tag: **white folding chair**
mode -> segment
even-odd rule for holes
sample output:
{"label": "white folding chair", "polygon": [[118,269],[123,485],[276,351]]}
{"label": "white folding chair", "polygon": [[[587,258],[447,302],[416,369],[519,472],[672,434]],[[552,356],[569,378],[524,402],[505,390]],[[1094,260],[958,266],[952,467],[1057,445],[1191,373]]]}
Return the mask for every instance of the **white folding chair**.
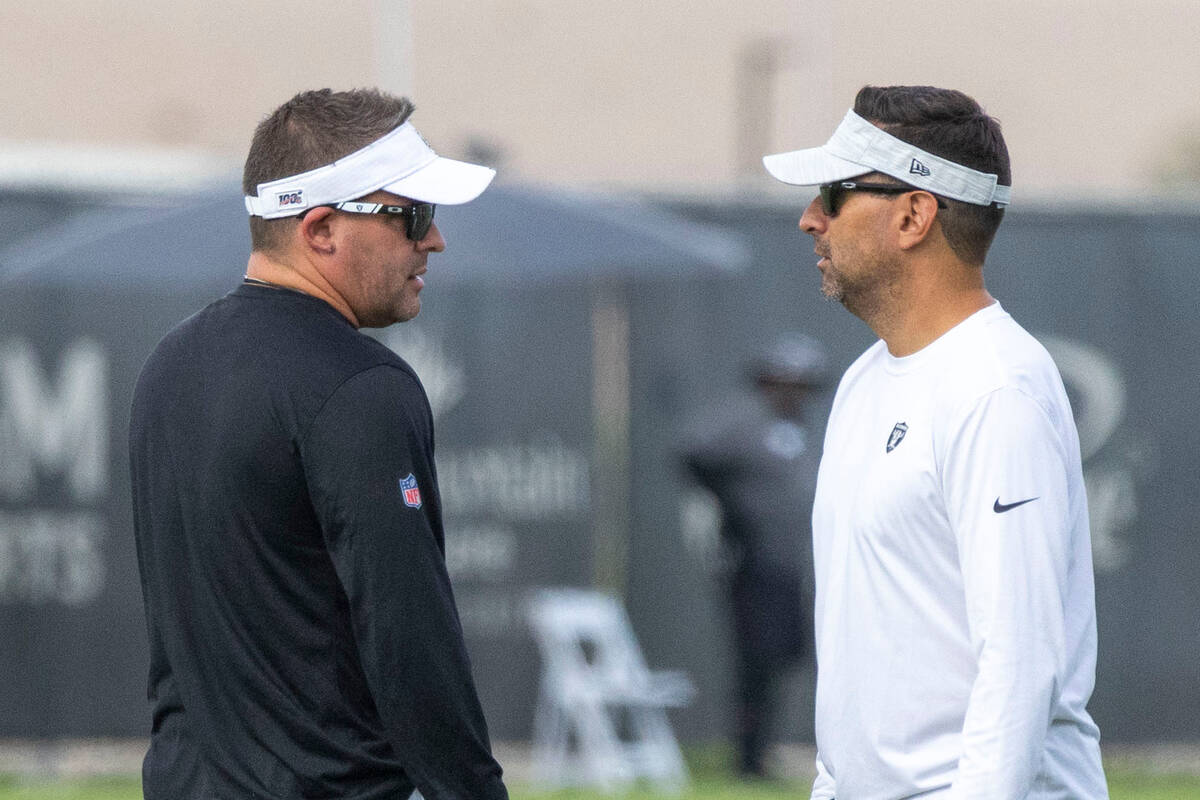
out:
{"label": "white folding chair", "polygon": [[543,782],[556,785],[592,784],[608,791],[644,778],[669,791],[679,791],[687,782],[687,770],[664,709],[686,705],[695,691],[688,677],[682,672],[652,672],[648,669],[622,605],[615,598],[598,592],[568,589],[545,589],[534,594],[528,604],[528,616],[543,659],[543,672],[534,723],[534,770]]}

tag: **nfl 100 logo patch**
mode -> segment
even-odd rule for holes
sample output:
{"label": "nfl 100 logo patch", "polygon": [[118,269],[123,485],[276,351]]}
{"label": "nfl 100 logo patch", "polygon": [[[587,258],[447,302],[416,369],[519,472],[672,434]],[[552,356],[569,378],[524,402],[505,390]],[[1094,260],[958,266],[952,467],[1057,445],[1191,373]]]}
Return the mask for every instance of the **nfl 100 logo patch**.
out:
{"label": "nfl 100 logo patch", "polygon": [[415,476],[410,473],[407,477],[400,479],[399,484],[405,505],[414,508],[420,508],[422,504],[420,492]]}

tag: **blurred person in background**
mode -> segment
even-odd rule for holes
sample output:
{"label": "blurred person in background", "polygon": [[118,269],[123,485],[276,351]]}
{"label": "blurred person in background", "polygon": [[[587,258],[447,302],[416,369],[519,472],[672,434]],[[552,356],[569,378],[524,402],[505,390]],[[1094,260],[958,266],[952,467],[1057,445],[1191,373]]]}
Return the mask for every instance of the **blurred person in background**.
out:
{"label": "blurred person in background", "polygon": [[420,381],[406,362],[358,329],[385,326],[417,316],[429,256],[446,246],[433,218],[435,203],[465,203],[483,192],[495,173],[488,168],[437,157],[409,122],[411,102],[373,90],[299,93],[257,126],[246,162],[243,184],[253,249],[243,284],[177,326],[162,340],[141,371],[133,401],[130,436],[136,538],[151,651],[148,694],[154,706],[151,743],[143,765],[144,795],[169,800],[212,798],[507,798],[479,703],[445,564],[441,504],[434,469],[432,414]]}
{"label": "blurred person in background", "polygon": [[818,435],[810,425],[815,395],[828,381],[828,356],[825,347],[808,335],[787,333],[751,363],[748,376],[755,389],[754,401],[748,408],[722,416],[721,421],[692,436],[682,456],[689,476],[715,496],[721,512],[721,537],[727,574],[722,575],[732,617],[735,648],[737,687],[735,717],[739,775],[749,778],[768,778],[766,752],[779,703],[776,693],[781,676],[811,655],[811,511],[817,471]]}
{"label": "blurred person in background", "polygon": [[813,237],[823,293],[860,318],[881,338],[843,374],[827,425],[813,515],[818,680],[816,704],[817,770],[813,798],[896,800],[901,798],[1092,799],[1107,797],[1097,728],[1086,709],[1095,678],[1096,625],[1089,527],[1077,431],[1058,370],[1045,349],[1010,317],[984,287],[983,262],[1010,198],[1010,159],[997,121],[961,92],[930,87],[865,87],[827,145],[765,157],[766,170],[785,183],[820,187],[798,224]]}

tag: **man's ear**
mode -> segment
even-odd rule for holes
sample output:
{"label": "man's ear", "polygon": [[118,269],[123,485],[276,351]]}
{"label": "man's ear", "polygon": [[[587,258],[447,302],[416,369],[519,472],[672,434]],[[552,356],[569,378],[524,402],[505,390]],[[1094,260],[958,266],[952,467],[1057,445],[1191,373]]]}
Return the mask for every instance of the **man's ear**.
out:
{"label": "man's ear", "polygon": [[897,209],[899,217],[897,230],[898,238],[898,246],[902,249],[911,249],[928,240],[933,233],[938,211],[937,199],[933,194],[923,191],[915,191],[901,196]]}
{"label": "man's ear", "polygon": [[309,210],[298,222],[298,235],[308,248],[323,255],[331,255],[335,252],[334,237],[335,216],[332,209],[325,207],[317,207]]}

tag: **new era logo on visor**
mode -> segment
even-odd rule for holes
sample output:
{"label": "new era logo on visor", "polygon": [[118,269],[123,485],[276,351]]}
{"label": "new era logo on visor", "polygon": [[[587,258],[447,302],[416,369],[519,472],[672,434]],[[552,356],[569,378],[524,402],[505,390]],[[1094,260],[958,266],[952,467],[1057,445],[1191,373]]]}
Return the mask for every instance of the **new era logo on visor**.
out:
{"label": "new era logo on visor", "polygon": [[911,162],[910,173],[926,177],[931,174],[929,168],[916,158],[913,158]]}

